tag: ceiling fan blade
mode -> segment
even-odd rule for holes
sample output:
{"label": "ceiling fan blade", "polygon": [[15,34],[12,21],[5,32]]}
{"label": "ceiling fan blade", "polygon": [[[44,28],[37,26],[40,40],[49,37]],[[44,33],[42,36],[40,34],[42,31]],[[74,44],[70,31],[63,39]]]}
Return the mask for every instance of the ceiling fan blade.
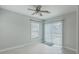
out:
{"label": "ceiling fan blade", "polygon": [[32,15],[36,14],[34,13],[36,12],[32,13]]}
{"label": "ceiling fan blade", "polygon": [[37,10],[31,9],[28,8],[28,10],[35,11]]}
{"label": "ceiling fan blade", "polygon": [[49,11],[48,11],[41,11],[39,12],[50,13]]}

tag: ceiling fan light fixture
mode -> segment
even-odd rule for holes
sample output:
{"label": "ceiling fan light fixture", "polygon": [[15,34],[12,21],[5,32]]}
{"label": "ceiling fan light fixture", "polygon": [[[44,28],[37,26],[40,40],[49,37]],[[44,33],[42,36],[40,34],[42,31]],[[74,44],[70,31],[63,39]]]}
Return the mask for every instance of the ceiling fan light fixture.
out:
{"label": "ceiling fan light fixture", "polygon": [[41,16],[43,16],[42,13],[51,13],[49,11],[45,10],[41,10],[42,6],[40,5],[33,5],[36,6],[35,9],[31,9],[29,8],[27,9],[35,12],[33,13],[32,14],[32,15],[39,14]]}

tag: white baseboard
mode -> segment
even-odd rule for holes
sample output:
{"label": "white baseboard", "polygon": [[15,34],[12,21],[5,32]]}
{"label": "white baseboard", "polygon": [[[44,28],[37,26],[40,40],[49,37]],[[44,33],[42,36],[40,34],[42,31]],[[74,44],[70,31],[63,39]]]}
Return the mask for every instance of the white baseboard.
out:
{"label": "white baseboard", "polygon": [[[0,50],[0,53],[3,52],[11,50],[18,48],[21,48],[25,46],[32,45],[33,43],[32,42],[30,43],[24,44],[12,47],[7,48]],[[75,49],[68,47],[62,47],[69,50],[70,50],[74,52],[76,52],[76,49]]]}
{"label": "white baseboard", "polygon": [[36,42],[31,41],[25,44],[19,45],[12,47],[10,47],[0,50],[0,53],[3,52],[11,50],[18,48],[23,48],[21,47],[32,45],[38,43],[40,43],[40,41]]}
{"label": "white baseboard", "polygon": [[12,47],[7,48],[0,50],[0,53],[3,52],[11,50],[18,48],[21,48],[25,46],[31,45],[33,43],[27,43],[29,44],[24,44]]}
{"label": "white baseboard", "polygon": [[75,49],[68,47],[62,47],[69,50],[70,50],[74,52],[76,52],[76,49]]}

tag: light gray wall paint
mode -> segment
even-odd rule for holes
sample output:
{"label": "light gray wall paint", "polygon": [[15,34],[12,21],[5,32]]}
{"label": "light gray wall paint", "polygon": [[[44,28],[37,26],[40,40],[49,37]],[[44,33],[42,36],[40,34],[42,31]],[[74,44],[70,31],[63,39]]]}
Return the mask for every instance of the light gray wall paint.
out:
{"label": "light gray wall paint", "polygon": [[64,47],[66,47],[71,48],[76,50],[76,42],[77,44],[76,39],[76,15],[77,17],[76,12],[74,12],[66,15],[64,15]]}
{"label": "light gray wall paint", "polygon": [[[26,16],[22,15],[12,12],[6,10],[0,9],[0,50],[3,49],[16,46],[26,44],[31,42],[33,40],[30,40],[30,21],[29,20],[31,17],[30,18]],[[34,19],[33,17],[32,19]]]}
{"label": "light gray wall paint", "polygon": [[78,4],[77,15],[78,15],[77,18],[77,38],[78,42],[77,43],[77,49],[78,47],[77,52],[79,55],[79,6]]}

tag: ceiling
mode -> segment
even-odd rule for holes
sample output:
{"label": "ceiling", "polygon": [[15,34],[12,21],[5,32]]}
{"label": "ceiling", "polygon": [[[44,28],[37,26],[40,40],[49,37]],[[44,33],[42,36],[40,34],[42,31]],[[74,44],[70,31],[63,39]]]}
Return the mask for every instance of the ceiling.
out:
{"label": "ceiling", "polygon": [[74,5],[42,5],[43,7],[42,8],[43,10],[47,10],[51,12],[49,13],[51,14],[43,13],[43,16],[36,15],[32,15],[33,11],[29,11],[28,8],[32,8],[31,9],[35,6],[29,5],[1,5],[0,7],[11,11],[19,13],[33,17],[40,18],[41,19],[45,19],[58,16],[69,13],[76,11],[76,7],[78,6]]}

